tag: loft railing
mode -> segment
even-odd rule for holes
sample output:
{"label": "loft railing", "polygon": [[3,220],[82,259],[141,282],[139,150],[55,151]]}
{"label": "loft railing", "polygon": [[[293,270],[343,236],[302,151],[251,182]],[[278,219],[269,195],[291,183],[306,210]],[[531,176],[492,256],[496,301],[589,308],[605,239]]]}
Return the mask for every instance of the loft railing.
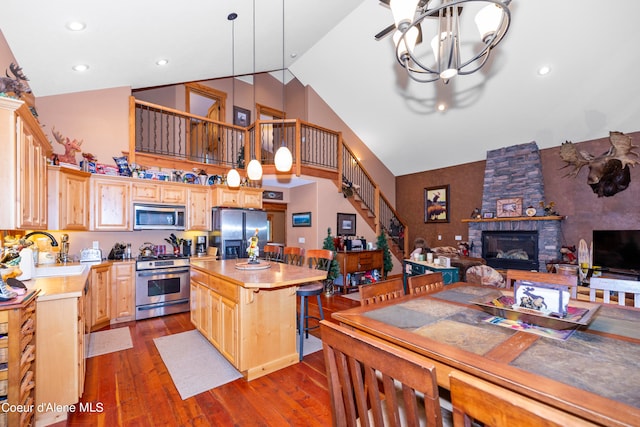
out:
{"label": "loft railing", "polygon": [[265,173],[275,173],[274,157],[277,149],[284,145],[291,151],[293,159],[293,173],[298,176],[306,174],[335,180],[341,192],[343,183],[351,183],[353,190],[374,219],[376,235],[383,229],[407,255],[408,247],[403,238],[407,231],[406,226],[351,150],[343,142],[341,133],[296,119],[272,120],[258,120],[247,128],[229,124],[143,101],[130,97],[130,141],[129,162],[134,163],[152,162],[156,166],[178,169],[205,168],[207,172],[223,175],[232,167],[244,170],[250,159],[260,159]]}

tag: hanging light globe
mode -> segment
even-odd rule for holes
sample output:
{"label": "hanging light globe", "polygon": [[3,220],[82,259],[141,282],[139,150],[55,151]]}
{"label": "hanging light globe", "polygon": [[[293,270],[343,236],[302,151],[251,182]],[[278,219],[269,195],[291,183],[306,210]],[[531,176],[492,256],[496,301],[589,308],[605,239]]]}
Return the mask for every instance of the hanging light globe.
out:
{"label": "hanging light globe", "polygon": [[247,167],[247,174],[249,179],[253,181],[257,181],[261,179],[263,174],[263,172],[261,164],[257,159],[252,159],[249,163]]}
{"label": "hanging light globe", "polygon": [[230,187],[239,187],[241,179],[239,174],[238,172],[235,168],[230,170],[227,176],[227,185]]}
{"label": "hanging light globe", "polygon": [[287,172],[291,170],[292,165],[293,161],[291,152],[287,147],[283,145],[276,152],[274,162],[275,160],[275,166],[277,171],[283,172]]}

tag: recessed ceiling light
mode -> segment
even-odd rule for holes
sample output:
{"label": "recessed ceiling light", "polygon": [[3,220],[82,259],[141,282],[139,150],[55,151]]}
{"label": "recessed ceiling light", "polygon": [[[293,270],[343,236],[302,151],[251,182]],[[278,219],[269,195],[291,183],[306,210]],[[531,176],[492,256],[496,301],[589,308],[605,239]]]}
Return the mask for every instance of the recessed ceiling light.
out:
{"label": "recessed ceiling light", "polygon": [[75,71],[82,72],[89,70],[89,66],[85,64],[79,64],[74,66],[71,68]]}
{"label": "recessed ceiling light", "polygon": [[156,61],[156,65],[161,66],[167,65],[169,61],[166,59],[160,59]]}
{"label": "recessed ceiling light", "polygon": [[446,109],[446,105],[444,104],[439,104],[437,107],[438,111],[445,111]]}
{"label": "recessed ceiling light", "polygon": [[538,70],[538,74],[542,76],[548,74],[551,70],[551,68],[550,67],[545,65],[545,66],[540,67]]}
{"label": "recessed ceiling light", "polygon": [[81,31],[85,29],[86,28],[86,24],[82,22],[78,21],[72,21],[68,23],[67,22],[66,27],[71,31]]}

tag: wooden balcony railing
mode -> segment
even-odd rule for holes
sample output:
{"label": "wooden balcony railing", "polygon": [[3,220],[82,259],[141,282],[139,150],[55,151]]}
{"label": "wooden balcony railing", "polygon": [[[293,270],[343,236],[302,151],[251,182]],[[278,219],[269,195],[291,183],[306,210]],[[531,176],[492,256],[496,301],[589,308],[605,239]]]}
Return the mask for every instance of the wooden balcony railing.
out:
{"label": "wooden balcony railing", "polygon": [[343,182],[349,182],[363,204],[373,217],[377,236],[383,228],[406,255],[410,251],[403,237],[407,232],[407,227],[353,153],[344,143],[341,133],[297,119],[273,120],[258,120],[246,128],[214,120],[139,100],[130,97],[130,137],[129,162],[183,170],[195,168],[205,169],[207,173],[223,175],[232,167],[244,170],[250,159],[260,159],[265,174],[275,174],[274,155],[278,148],[284,144],[292,152],[293,162],[292,173],[298,176],[303,174],[334,180],[340,192]]}

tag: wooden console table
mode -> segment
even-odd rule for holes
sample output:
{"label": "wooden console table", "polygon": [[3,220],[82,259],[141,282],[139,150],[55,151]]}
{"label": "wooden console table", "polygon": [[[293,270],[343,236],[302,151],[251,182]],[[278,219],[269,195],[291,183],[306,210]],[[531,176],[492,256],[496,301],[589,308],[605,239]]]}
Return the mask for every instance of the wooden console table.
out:
{"label": "wooden console table", "polygon": [[351,275],[355,273],[365,273],[377,269],[382,277],[384,272],[383,267],[383,251],[379,249],[377,250],[345,251],[337,252],[336,258],[340,268],[340,273],[342,277],[342,283],[334,283],[334,285],[342,288],[343,293],[347,293],[351,289],[357,289],[357,284],[352,285],[350,279]]}

